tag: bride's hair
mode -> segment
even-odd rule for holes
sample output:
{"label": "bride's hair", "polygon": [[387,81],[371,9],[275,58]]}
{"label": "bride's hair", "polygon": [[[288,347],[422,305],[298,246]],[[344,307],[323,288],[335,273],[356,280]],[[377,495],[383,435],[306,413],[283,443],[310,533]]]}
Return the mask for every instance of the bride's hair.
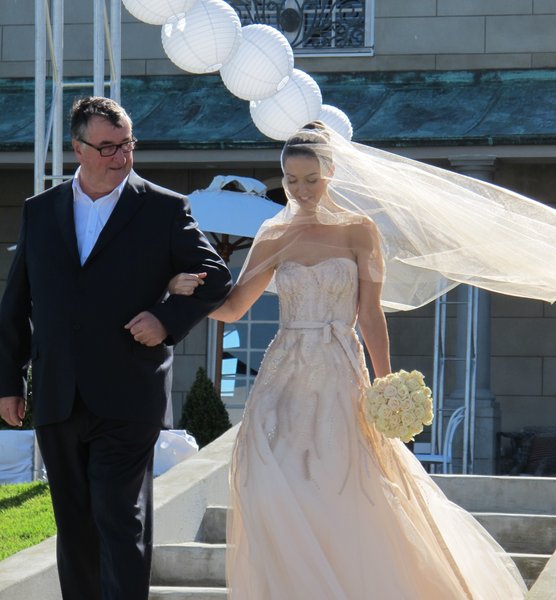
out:
{"label": "bride's hair", "polygon": [[283,171],[285,164],[287,158],[299,156],[311,158],[318,160],[321,165],[323,172],[329,172],[333,164],[332,151],[330,145],[330,135],[325,124],[317,120],[307,124],[301,129],[294,134],[286,141],[281,154],[281,163]]}

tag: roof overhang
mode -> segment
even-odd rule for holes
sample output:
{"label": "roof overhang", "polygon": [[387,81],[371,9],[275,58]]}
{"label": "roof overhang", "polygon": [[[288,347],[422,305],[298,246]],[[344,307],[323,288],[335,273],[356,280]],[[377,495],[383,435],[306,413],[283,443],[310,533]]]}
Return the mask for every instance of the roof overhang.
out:
{"label": "roof overhang", "polygon": [[[313,74],[321,89],[324,103],[337,106],[351,118],[355,141],[387,149],[421,160],[444,160],[455,154],[469,153],[513,160],[556,161],[556,69],[541,70],[495,71],[352,73]],[[229,93],[218,75],[197,76],[184,74],[172,76],[126,77],[121,82],[122,102],[134,121],[134,133],[140,141],[135,154],[142,165],[192,165],[208,167],[224,165],[277,165],[281,143],[266,138],[255,127],[250,117],[248,104]],[[34,119],[34,81],[27,79],[1,79],[0,84],[0,164],[24,165],[33,163]],[[89,88],[65,90],[63,113],[67,114],[74,97],[89,94]],[[74,162],[66,132],[66,162]]]}

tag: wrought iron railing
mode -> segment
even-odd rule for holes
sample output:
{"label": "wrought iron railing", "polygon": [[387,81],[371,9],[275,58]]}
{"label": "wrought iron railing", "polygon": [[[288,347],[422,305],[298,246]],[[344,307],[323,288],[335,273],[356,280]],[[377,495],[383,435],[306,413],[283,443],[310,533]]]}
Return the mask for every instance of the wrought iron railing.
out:
{"label": "wrought iron railing", "polygon": [[236,10],[243,25],[256,23],[269,25],[281,31],[287,38],[294,49],[298,51],[338,52],[370,50],[371,43],[367,34],[366,5],[374,0],[229,0],[230,5]]}

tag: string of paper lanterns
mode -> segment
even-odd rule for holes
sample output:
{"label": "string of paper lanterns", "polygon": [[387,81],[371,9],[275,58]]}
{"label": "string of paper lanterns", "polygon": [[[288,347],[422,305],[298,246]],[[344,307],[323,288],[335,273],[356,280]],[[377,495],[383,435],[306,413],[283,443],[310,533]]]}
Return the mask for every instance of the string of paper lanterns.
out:
{"label": "string of paper lanterns", "polygon": [[224,85],[234,95],[250,102],[250,113],[256,127],[271,139],[284,140],[309,121],[319,119],[346,138],[351,139],[353,131],[348,116],[336,107],[322,104],[322,96],[318,85],[312,77],[294,67],[293,51],[287,39],[276,29],[267,25],[257,24],[242,27],[236,11],[225,0],[123,0],[124,5],[131,14],[143,22],[162,26],[161,38],[163,47],[170,60],[180,68],[188,72],[199,74],[219,71]]}

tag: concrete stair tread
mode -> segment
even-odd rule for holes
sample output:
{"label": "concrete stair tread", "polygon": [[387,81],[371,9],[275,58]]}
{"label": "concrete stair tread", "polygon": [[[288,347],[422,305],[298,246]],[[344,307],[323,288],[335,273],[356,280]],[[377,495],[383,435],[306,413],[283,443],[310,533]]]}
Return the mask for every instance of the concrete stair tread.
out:
{"label": "concrete stair tread", "polygon": [[556,478],[550,477],[528,477],[473,475],[448,475],[432,474],[432,478],[450,500],[471,512],[493,512],[556,515]]}
{"label": "concrete stair tread", "polygon": [[181,586],[151,586],[149,596],[149,600],[220,600],[227,597],[227,588],[221,587],[203,587]]}
{"label": "concrete stair tread", "polygon": [[511,553],[509,555],[515,563],[527,585],[530,587],[533,583],[537,579],[547,563],[551,555],[547,554],[512,553]]}
{"label": "concrete stair tread", "polygon": [[518,558],[537,559],[542,561],[546,561],[553,555],[549,554],[524,553],[512,552],[511,553],[507,553],[513,558],[511,559]]}
{"label": "concrete stair tread", "polygon": [[528,517],[537,518],[548,518],[556,520],[556,514],[530,513],[526,513],[516,512],[514,513],[502,511],[471,511],[471,515],[484,515],[493,516],[498,515],[506,517],[515,517],[524,518]]}
{"label": "concrete stair tread", "polygon": [[174,548],[187,550],[188,549],[198,549],[225,548],[227,543],[213,543],[202,541],[188,541],[186,542],[175,542],[171,543],[159,544],[155,545],[155,548],[159,548],[163,549],[168,548]]}
{"label": "concrete stair tread", "polygon": [[191,586],[196,585],[206,587],[225,587],[225,562],[226,544],[211,544],[203,542],[181,542],[156,545],[153,550],[152,575],[152,584],[156,586]]}
{"label": "concrete stair tread", "polygon": [[[476,511],[471,513],[501,545],[507,552],[534,553],[552,553],[556,548],[556,515],[547,514],[491,511]],[[223,544],[226,540],[226,518],[229,508],[222,506],[209,506],[206,511],[200,533],[204,542],[216,544]]]}
{"label": "concrete stair tread", "polygon": [[226,524],[227,514],[230,509],[225,506],[208,506],[204,515],[199,533],[202,540],[212,543],[225,543],[226,539]]}
{"label": "concrete stair tread", "polygon": [[536,580],[532,586],[526,600],[550,600],[556,598],[556,553],[554,553],[547,563],[541,574]]}
{"label": "concrete stair tread", "polygon": [[472,514],[498,542],[507,552],[527,553],[531,552],[538,554],[553,553],[556,548],[556,515],[489,512],[473,512]]}

